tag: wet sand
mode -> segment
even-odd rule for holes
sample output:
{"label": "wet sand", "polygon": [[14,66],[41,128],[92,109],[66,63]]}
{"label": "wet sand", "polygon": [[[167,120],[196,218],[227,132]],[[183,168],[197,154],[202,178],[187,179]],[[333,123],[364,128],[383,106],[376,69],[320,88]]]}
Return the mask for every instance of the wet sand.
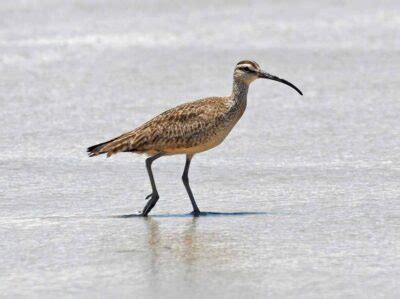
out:
{"label": "wet sand", "polygon": [[[366,1],[311,3],[304,1],[289,3],[255,2],[250,5],[235,1],[227,5],[150,1],[145,4],[123,1],[111,4],[88,1],[72,3],[2,1],[0,5],[0,121],[0,294],[5,297],[74,297],[201,298],[210,297],[380,298],[397,298],[400,292],[400,212],[399,205],[400,179],[399,24],[400,5],[393,0],[379,5]],[[150,218],[128,217],[142,209],[150,189],[143,157],[124,153],[108,159],[86,157],[85,148],[130,130],[164,110],[192,99],[230,93],[233,67],[240,59],[254,59],[269,72],[291,81],[302,89],[304,97],[282,84],[259,80],[250,87],[247,112],[222,145],[193,158],[190,175],[191,185],[200,209],[209,215],[197,218],[190,217],[191,205],[180,179],[185,157],[165,157],[154,162],[154,172],[161,197]]]}

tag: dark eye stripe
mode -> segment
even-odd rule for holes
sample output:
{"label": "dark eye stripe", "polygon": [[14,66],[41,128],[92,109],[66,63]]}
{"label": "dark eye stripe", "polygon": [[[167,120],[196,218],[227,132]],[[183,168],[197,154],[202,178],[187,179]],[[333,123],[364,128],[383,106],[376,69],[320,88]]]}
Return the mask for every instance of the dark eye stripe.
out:
{"label": "dark eye stripe", "polygon": [[256,72],[250,69],[250,68],[246,66],[247,67],[240,67],[239,69],[246,72],[252,73]]}

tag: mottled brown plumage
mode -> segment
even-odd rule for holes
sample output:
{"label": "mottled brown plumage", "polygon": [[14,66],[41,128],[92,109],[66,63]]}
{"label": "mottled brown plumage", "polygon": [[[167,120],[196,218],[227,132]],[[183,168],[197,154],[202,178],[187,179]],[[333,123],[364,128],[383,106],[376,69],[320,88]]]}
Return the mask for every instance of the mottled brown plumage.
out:
{"label": "mottled brown plumage", "polygon": [[183,179],[194,209],[195,215],[200,213],[196,204],[188,182],[188,171],[191,159],[194,154],[213,148],[222,142],[244,113],[246,107],[248,87],[251,82],[258,78],[267,78],[287,84],[301,93],[294,85],[289,82],[262,71],[255,61],[243,60],[237,64],[234,73],[234,81],[231,95],[224,97],[211,97],[183,104],[166,111],[135,129],[111,140],[89,147],[88,151],[90,156],[95,156],[106,153],[108,157],[119,152],[127,152],[144,153],[151,156],[146,162],[152,188],[151,199],[143,210],[142,215],[146,216],[154,206],[158,199],[158,195],[150,165],[154,160],[163,155],[186,154],[187,158]]}
{"label": "mottled brown plumage", "polygon": [[152,119],[134,130],[126,133],[104,144],[102,144],[90,150],[92,155],[97,155],[105,153],[109,156],[118,152],[130,152],[145,153],[151,155],[161,152],[167,154],[194,154],[211,148],[219,144],[224,138],[243,113],[245,108],[245,102],[238,102],[232,101],[230,97],[212,97],[184,104],[168,110]]}

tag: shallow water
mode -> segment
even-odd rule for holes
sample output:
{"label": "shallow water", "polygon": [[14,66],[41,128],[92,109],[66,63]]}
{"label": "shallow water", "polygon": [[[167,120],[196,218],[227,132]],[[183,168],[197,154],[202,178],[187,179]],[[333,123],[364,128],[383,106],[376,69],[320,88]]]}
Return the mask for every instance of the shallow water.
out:
{"label": "shallow water", "polygon": [[[334,298],[343,297],[398,297],[400,274],[400,118],[399,86],[400,56],[400,5],[396,2],[334,1],[321,4],[301,1],[287,3],[230,1],[228,5],[201,2],[120,2],[82,1],[68,4],[51,1],[1,1],[0,6],[0,121],[0,294],[5,297],[97,296],[102,297],[272,297]],[[180,179],[185,157],[162,157],[153,164],[161,198],[148,219],[131,216],[143,208],[150,187],[144,164],[144,157],[123,154],[110,158],[87,158],[84,148],[134,128],[159,112],[188,100],[230,93],[232,68],[238,60],[255,59],[268,71],[291,81],[303,90],[304,98],[277,82],[258,81],[251,86],[247,111],[225,142],[214,150],[195,156],[190,172],[191,185],[199,206],[208,215],[197,218],[190,216],[191,206]]]}

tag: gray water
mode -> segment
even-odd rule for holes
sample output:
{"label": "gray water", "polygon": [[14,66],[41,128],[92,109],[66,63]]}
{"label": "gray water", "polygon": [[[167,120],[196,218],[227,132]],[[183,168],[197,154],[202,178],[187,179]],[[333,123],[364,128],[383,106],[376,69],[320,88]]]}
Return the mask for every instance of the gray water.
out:
{"label": "gray water", "polygon": [[[157,298],[193,297],[258,298],[395,298],[400,296],[400,100],[400,6],[398,1],[289,1],[230,2],[217,4],[210,1],[151,1],[141,2],[115,1],[6,1],[0,3],[0,297],[94,297]],[[194,157],[190,173],[191,185],[202,211],[222,213],[196,218],[190,217],[191,205],[180,179],[184,164],[184,156],[161,158],[154,163],[154,170],[161,198],[149,218],[125,217],[142,209],[150,189],[143,156],[121,154],[108,159],[86,157],[85,148],[132,129],[166,109],[192,99],[230,93],[232,72],[235,63],[243,59],[253,59],[269,72],[291,81],[303,90],[304,98],[285,85],[270,81],[257,81],[250,87],[248,108],[242,119],[221,146]]]}

